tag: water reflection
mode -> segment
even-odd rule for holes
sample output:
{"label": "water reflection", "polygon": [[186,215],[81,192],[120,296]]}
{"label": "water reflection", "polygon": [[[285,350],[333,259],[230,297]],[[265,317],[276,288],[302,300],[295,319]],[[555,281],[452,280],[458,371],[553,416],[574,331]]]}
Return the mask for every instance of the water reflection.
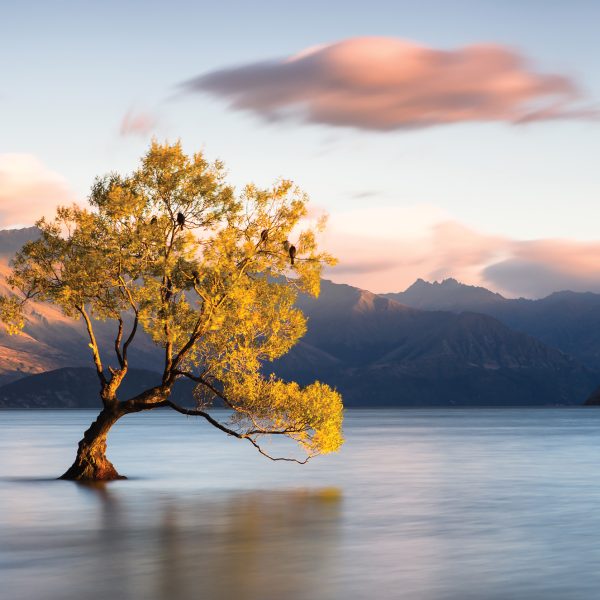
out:
{"label": "water reflection", "polygon": [[[3,537],[2,543],[12,548],[12,554],[24,557],[22,562],[5,566],[4,590],[11,600],[42,598],[52,600],[125,598],[130,599],[272,599],[339,598],[330,575],[332,557],[338,544],[342,497],[338,489],[246,492],[190,497],[183,500],[167,495],[142,496],[135,498],[108,485],[88,486],[67,483],[76,487],[87,509],[67,530],[53,527],[39,528],[28,539],[20,528]],[[57,577],[57,564],[64,577]]]}
{"label": "water reflection", "polygon": [[589,600],[597,597],[600,586],[600,475],[600,410],[503,410],[349,411],[345,420],[346,443],[341,453],[301,466],[268,462],[245,446],[180,415],[151,414],[119,423],[110,439],[109,456],[132,479],[94,488],[51,479],[71,463],[76,442],[94,415],[82,412],[0,412],[0,600],[185,600],[189,598],[240,600],[504,600],[508,598],[535,600]]}

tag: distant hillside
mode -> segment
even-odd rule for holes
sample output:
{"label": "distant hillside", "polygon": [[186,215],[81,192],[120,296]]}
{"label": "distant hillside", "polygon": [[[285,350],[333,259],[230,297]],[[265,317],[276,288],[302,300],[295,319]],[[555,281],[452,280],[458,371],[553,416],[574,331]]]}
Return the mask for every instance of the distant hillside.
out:
{"label": "distant hillside", "polygon": [[5,262],[11,259],[17,251],[21,249],[23,245],[27,242],[38,238],[40,234],[40,230],[35,227],[30,227],[28,228],[5,230],[0,230],[0,255],[4,258]]}
{"label": "distant hillside", "polygon": [[[83,321],[75,321],[64,316],[58,308],[45,304],[33,302],[26,307],[28,320],[22,335],[10,336],[6,333],[5,329],[0,323],[0,385],[14,381],[26,375],[44,372],[66,366],[89,366],[88,341]],[[37,237],[40,231],[33,227],[16,230],[0,230],[0,293],[7,293],[9,289],[4,279],[9,270],[9,262],[16,252],[26,242]],[[160,352],[144,332],[140,332],[131,347],[131,366],[135,368],[149,368],[158,370],[161,363]],[[108,322],[95,323],[98,341],[105,356],[113,356],[114,337],[116,332],[114,323]]]}
{"label": "distant hillside", "polygon": [[[298,378],[304,382],[318,378],[336,385],[343,393],[348,405],[534,405],[554,405],[581,404],[594,388],[600,377],[570,357],[525,334],[513,331],[495,319],[482,314],[416,310],[356,288],[323,281],[320,299],[301,298],[300,305],[309,317],[308,330],[302,345],[275,363],[273,369],[283,377]],[[316,356],[320,352],[323,360],[306,361],[306,355]]]}
{"label": "distant hillside", "polygon": [[505,298],[499,294],[490,291],[485,288],[465,285],[452,278],[441,281],[430,283],[419,279],[403,292],[382,294],[383,296],[394,300],[402,304],[415,308],[427,310],[466,311],[481,312],[484,307],[495,306],[507,302]]}
{"label": "distant hillside", "polygon": [[[96,371],[92,368],[63,368],[30,376],[0,387],[0,408],[99,408],[101,404],[99,397],[99,385]],[[160,374],[155,372],[133,369],[128,374],[119,391],[119,396],[124,399],[131,397],[160,382]],[[177,382],[173,392],[173,399],[185,406],[193,403],[193,382],[186,380]]]}
{"label": "distant hillside", "polygon": [[507,299],[484,288],[465,285],[453,279],[447,279],[440,283],[430,283],[419,280],[404,292],[385,294],[385,297],[396,300],[412,307],[430,310],[450,310],[456,312],[471,311],[493,316],[515,330],[526,333],[572,356],[593,370],[600,370],[600,294],[565,291],[554,293],[547,297],[539,300],[516,299]]}
{"label": "distant hillside", "polygon": [[[377,406],[482,405],[534,405],[581,404],[600,382],[600,359],[596,371],[537,339],[513,330],[491,316],[471,313],[458,314],[472,297],[479,314],[522,301],[509,301],[482,288],[470,288],[453,281],[435,285],[419,282],[405,299],[420,305],[418,309],[355,287],[323,281],[320,298],[299,297],[299,305],[308,317],[308,333],[291,352],[275,363],[264,365],[284,377],[306,383],[318,379],[335,385],[343,392],[347,405]],[[8,336],[0,327],[0,384],[15,382],[0,388],[0,406],[97,406],[97,382],[91,369],[86,334],[82,323],[68,319],[54,307],[33,302],[28,309],[29,320],[23,336]],[[161,352],[142,331],[132,345],[130,353],[131,368],[144,370],[131,374],[121,396],[125,397],[154,378],[162,363]],[[0,232],[0,275],[7,272],[9,256],[24,242],[38,234],[36,229]],[[113,358],[114,323],[97,323],[97,335],[104,358]],[[442,302],[447,291],[445,308],[453,307],[454,312],[422,309],[431,307],[430,288],[435,290],[437,302]],[[563,309],[559,308],[552,322],[538,321],[544,335],[566,320],[556,317]],[[52,370],[38,378],[25,376]],[[555,295],[560,307],[565,298]],[[6,287],[0,276],[0,291]],[[581,301],[580,295],[575,295],[575,305]]]}

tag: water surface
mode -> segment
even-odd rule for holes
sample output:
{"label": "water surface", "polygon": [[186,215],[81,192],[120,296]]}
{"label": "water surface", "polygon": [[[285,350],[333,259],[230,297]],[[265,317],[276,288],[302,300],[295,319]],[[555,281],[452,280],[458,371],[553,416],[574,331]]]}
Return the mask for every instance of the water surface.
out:
{"label": "water surface", "polygon": [[345,425],[346,445],[338,455],[319,458],[305,466],[266,461],[246,443],[223,435],[202,421],[167,412],[131,415],[119,422],[109,437],[109,456],[120,471],[132,479],[95,488],[54,480],[72,461],[76,443],[95,414],[87,411],[0,411],[0,597],[4,600],[111,600],[206,599],[240,600],[535,599],[597,599],[600,573],[600,411],[589,409],[430,410],[348,411]]}

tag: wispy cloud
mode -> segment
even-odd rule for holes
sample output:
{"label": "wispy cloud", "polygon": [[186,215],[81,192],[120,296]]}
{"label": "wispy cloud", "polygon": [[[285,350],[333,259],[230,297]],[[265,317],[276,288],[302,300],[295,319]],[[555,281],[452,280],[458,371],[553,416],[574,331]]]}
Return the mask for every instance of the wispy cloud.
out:
{"label": "wispy cloud", "polygon": [[34,156],[29,154],[0,154],[0,228],[31,225],[39,218],[43,216],[51,216],[58,205],[68,205],[74,201],[74,196],[65,178],[50,169]]}
{"label": "wispy cloud", "polygon": [[156,127],[158,122],[158,118],[149,112],[137,111],[129,109],[122,119],[119,132],[121,136],[136,136],[145,137],[152,133]]}
{"label": "wispy cloud", "polygon": [[600,242],[584,242],[556,239],[518,240],[505,236],[483,233],[449,218],[447,214],[431,206],[414,206],[402,208],[383,208],[376,210],[357,210],[332,216],[325,244],[340,260],[339,266],[329,270],[328,275],[337,281],[348,283],[378,292],[401,291],[419,277],[436,280],[453,277],[469,284],[486,286],[510,296],[541,297],[558,290],[593,291],[600,292]]}
{"label": "wispy cloud", "polygon": [[352,198],[360,200],[374,198],[382,194],[380,190],[363,190],[359,191],[350,194]]}
{"label": "wispy cloud", "polygon": [[293,118],[306,122],[382,131],[427,127],[444,124],[475,121],[502,121],[516,124],[542,120],[598,117],[598,111],[580,106],[581,95],[575,83],[565,75],[540,73],[533,70],[523,56],[511,48],[490,44],[473,45],[452,50],[435,49],[400,39],[379,37],[363,37],[307,49],[297,54],[281,59],[240,65],[207,73],[181,84],[182,91],[208,93],[228,99],[234,109],[252,111],[269,120]]}

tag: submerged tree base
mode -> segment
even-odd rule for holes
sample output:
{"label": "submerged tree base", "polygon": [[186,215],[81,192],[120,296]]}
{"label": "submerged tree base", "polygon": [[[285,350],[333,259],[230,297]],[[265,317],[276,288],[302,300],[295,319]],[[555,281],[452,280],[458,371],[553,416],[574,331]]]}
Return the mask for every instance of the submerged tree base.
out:
{"label": "submerged tree base", "polygon": [[109,481],[127,478],[118,474],[116,469],[106,456],[106,439],[108,432],[112,426],[120,417],[123,413],[113,407],[103,409],[85,433],[83,439],[79,442],[77,454],[73,465],[58,479],[81,481]]}
{"label": "submerged tree base", "polygon": [[107,481],[128,479],[124,476],[120,475],[110,461],[104,457],[99,460],[96,457],[94,460],[84,459],[78,456],[74,463],[59,479],[65,480],[82,481]]}

